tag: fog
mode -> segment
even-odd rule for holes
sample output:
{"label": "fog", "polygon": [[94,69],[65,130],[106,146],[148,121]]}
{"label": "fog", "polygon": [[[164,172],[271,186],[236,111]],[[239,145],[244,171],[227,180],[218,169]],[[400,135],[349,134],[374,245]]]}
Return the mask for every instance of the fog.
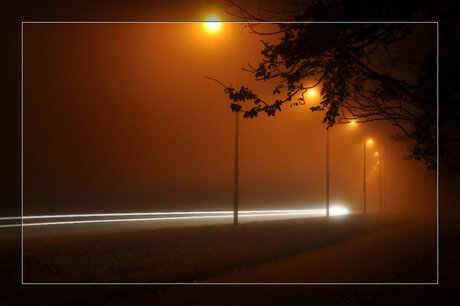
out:
{"label": "fog", "polygon": [[[224,24],[220,33],[210,34],[205,31],[202,24],[28,24],[24,25],[24,214],[53,213],[216,209],[227,210],[233,208],[233,185],[235,114],[231,112],[221,85],[203,77],[210,76],[228,84],[253,86],[268,100],[273,87],[254,83],[249,73],[241,70],[248,62],[257,64],[260,59],[261,37],[249,33],[238,24]],[[241,209],[288,208],[320,208],[325,204],[326,162],[326,127],[322,123],[323,113],[311,113],[308,105],[290,108],[287,104],[276,118],[240,119],[240,145],[239,200]],[[363,141],[372,137],[374,144],[367,146],[367,211],[377,212],[379,208],[379,179],[376,150],[382,158],[382,199],[384,210],[390,212],[433,213],[436,206],[436,172],[428,172],[422,162],[402,159],[408,153],[406,144],[391,141],[388,136],[398,131],[387,122],[335,126],[330,129],[330,203],[344,205],[354,212],[361,212],[363,203]],[[313,104],[321,100],[316,95],[308,101]]]}

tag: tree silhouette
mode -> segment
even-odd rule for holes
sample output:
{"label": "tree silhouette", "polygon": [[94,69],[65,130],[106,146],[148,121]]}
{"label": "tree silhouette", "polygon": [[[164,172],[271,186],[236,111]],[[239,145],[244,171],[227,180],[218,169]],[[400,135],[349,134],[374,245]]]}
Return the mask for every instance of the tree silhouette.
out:
{"label": "tree silhouette", "polygon": [[[262,60],[255,66],[249,64],[244,70],[252,73],[257,81],[275,80],[276,85],[272,88],[273,98],[264,99],[247,87],[234,88],[218,81],[231,101],[230,106],[232,111],[243,111],[246,118],[255,118],[261,112],[273,117],[284,105],[295,106],[306,104],[304,95],[309,89],[319,86],[321,90],[321,104],[310,107],[311,111],[325,111],[324,121],[328,127],[352,121],[359,123],[383,120],[391,122],[401,132],[391,136],[396,140],[406,140],[410,145],[410,158],[424,161],[429,170],[437,167],[437,69],[436,24],[421,25],[402,22],[362,23],[276,23],[278,30],[272,33],[260,32],[257,24],[248,24],[250,32],[260,35],[270,35],[274,38],[270,41],[263,40]],[[349,1],[337,0],[323,1],[316,0],[297,4],[297,9],[279,13],[288,15],[294,13],[296,21],[331,20],[350,20],[357,15]],[[423,1],[424,6],[396,5],[389,8],[376,1],[353,1],[362,4],[360,14],[366,13],[370,20],[384,20],[389,17],[393,20],[407,20],[426,6],[432,5],[432,1]],[[264,20],[232,2],[239,18],[250,21]],[[417,44],[416,38],[421,36],[426,42],[422,51]]]}

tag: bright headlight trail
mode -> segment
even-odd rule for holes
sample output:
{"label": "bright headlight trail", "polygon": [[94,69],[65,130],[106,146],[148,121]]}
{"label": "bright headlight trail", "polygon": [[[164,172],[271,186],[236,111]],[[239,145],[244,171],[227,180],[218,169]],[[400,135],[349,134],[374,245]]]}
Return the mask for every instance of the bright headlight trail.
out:
{"label": "bright headlight trail", "polygon": [[350,213],[346,207],[338,206],[332,206],[330,210],[330,215],[333,216],[337,216],[346,215]]}
{"label": "bright headlight trail", "polygon": [[[181,212],[161,212],[139,213],[129,213],[85,214],[53,215],[24,216],[22,220],[51,219],[78,219],[72,220],[45,222],[23,223],[23,226],[48,226],[55,225],[78,224],[100,223],[119,222],[159,221],[178,220],[209,219],[233,218],[233,211],[203,211],[185,212]],[[307,210],[253,210],[239,211],[239,217],[245,218],[252,217],[278,217],[286,216],[325,215],[325,209],[311,209]],[[93,218],[95,217],[120,217],[113,219],[82,220],[76,218]],[[21,219],[21,217],[1,217],[0,221],[13,220]],[[8,224],[4,225],[0,225],[0,228],[13,227],[21,226],[21,224]],[[122,217],[130,217],[132,216],[139,216],[136,218],[119,218]],[[156,217],[145,218],[145,216],[158,216]]]}
{"label": "bright headlight trail", "polygon": [[[40,219],[63,218],[70,218],[93,217],[116,217],[137,216],[170,215],[201,215],[224,214],[232,214],[234,211],[177,211],[175,212],[159,212],[137,213],[107,213],[85,214],[49,215],[27,216],[23,216],[23,220],[34,219]],[[239,211],[239,214],[258,213],[297,213],[310,212],[325,213],[325,209],[311,209],[309,210],[245,210]],[[0,221],[3,220],[21,219],[21,217],[0,217]]]}

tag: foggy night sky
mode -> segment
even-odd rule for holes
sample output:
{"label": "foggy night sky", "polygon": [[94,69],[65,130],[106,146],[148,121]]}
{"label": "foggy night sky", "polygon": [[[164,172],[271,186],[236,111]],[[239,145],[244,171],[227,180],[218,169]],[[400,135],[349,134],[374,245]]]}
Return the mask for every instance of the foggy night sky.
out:
{"label": "foggy night sky", "polygon": [[[234,115],[220,85],[203,77],[213,77],[225,83],[254,86],[263,97],[270,97],[272,87],[252,83],[252,75],[241,70],[248,61],[256,65],[260,59],[261,38],[241,30],[241,25],[224,24],[220,33],[212,34],[205,32],[201,24],[24,24],[24,213],[139,211],[168,210],[231,209],[233,204]],[[325,166],[326,134],[322,113],[311,113],[308,106],[289,108],[287,104],[276,118],[240,119],[240,209],[263,208],[320,208],[325,203]],[[368,152],[381,151],[384,168],[384,201],[391,209],[402,210],[436,206],[436,178],[427,174],[422,162],[401,160],[407,153],[406,144],[392,142],[387,136],[398,131],[386,123],[364,124],[334,127],[330,130],[331,152],[331,204],[340,203],[357,212],[362,209],[363,139],[371,137],[377,143]],[[378,210],[378,174],[375,170],[368,177],[368,211]],[[376,164],[377,159],[369,153],[368,158],[369,174]],[[319,103],[319,97],[314,97],[312,103]]]}

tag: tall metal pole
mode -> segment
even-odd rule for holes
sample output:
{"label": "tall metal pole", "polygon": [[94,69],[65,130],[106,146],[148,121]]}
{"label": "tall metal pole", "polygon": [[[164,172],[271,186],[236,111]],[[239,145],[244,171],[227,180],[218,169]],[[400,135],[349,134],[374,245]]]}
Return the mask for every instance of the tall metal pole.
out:
{"label": "tall metal pole", "polygon": [[326,129],[327,133],[327,140],[326,159],[326,217],[329,217],[329,129]]}
{"label": "tall metal pole", "polygon": [[389,210],[388,204],[387,201],[388,196],[387,195],[386,172],[385,168],[382,168],[382,205],[383,210],[387,213]]}
{"label": "tall metal pole", "polygon": [[[234,172],[234,215],[233,222],[234,226],[238,226],[238,186],[239,188],[238,181],[239,159],[239,141],[238,137],[239,133],[239,114],[238,110],[235,114],[235,149]],[[235,43],[236,51],[238,51],[238,32],[236,35]],[[236,64],[236,78],[237,88],[238,86],[238,64]]]}
{"label": "tall metal pole", "polygon": [[366,141],[364,141],[364,168],[363,179],[364,177],[363,184],[363,214],[366,215]]}
{"label": "tall metal pole", "polygon": [[382,201],[382,183],[381,174],[382,164],[381,155],[379,155],[379,203],[380,213],[381,215],[383,210]]}
{"label": "tall metal pole", "polygon": [[239,112],[236,112],[235,121],[235,150],[234,171],[234,216],[233,221],[234,225],[238,225],[238,181],[239,159],[239,151],[238,144],[239,146],[238,132],[238,128],[239,126],[238,121],[239,115],[238,117]]}

